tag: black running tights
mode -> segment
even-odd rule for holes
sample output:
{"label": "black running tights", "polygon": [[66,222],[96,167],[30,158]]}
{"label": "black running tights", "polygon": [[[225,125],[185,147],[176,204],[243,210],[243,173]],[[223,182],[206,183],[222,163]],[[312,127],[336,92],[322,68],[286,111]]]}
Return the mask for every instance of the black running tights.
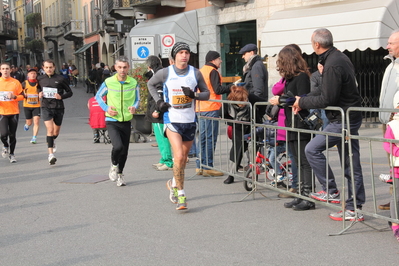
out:
{"label": "black running tights", "polygon": [[111,159],[113,165],[118,165],[119,173],[122,173],[127,159],[128,151],[130,142],[131,126],[131,121],[125,122],[115,122],[107,121],[106,124],[109,136],[110,137],[112,146]]}
{"label": "black running tights", "polygon": [[[18,124],[19,114],[14,114],[16,115],[0,115],[0,130],[1,140],[4,146],[4,147],[8,148],[9,146],[9,152],[10,154],[14,154],[14,152],[16,144],[16,133]],[[9,137],[9,141],[8,143],[8,139]]]}

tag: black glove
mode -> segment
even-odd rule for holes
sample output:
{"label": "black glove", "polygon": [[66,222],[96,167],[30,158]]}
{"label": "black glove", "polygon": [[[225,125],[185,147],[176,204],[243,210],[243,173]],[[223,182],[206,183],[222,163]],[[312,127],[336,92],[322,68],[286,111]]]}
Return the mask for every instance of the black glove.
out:
{"label": "black glove", "polygon": [[279,97],[279,104],[282,106],[289,106],[294,104],[296,99],[295,97],[291,97],[285,94]]}
{"label": "black glove", "polygon": [[184,94],[189,97],[194,99],[195,97],[195,93],[188,87],[181,86],[182,89]]}
{"label": "black glove", "polygon": [[171,105],[169,103],[165,102],[162,100],[158,100],[156,106],[157,111],[158,111],[162,113],[167,112],[170,106],[171,108]]}

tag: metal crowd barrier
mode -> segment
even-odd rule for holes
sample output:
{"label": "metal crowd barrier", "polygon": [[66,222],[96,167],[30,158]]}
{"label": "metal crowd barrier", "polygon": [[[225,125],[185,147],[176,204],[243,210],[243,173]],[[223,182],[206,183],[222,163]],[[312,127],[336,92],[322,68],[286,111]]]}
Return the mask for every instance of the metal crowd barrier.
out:
{"label": "metal crowd barrier", "polygon": [[[260,193],[263,197],[265,189],[305,199],[328,207],[337,211],[345,211],[345,205],[347,190],[347,183],[344,167],[345,163],[350,163],[350,175],[354,200],[354,206],[356,206],[356,195],[351,145],[353,140],[359,140],[363,178],[366,194],[366,201],[362,209],[355,208],[356,217],[361,214],[366,216],[364,221],[342,221],[343,230],[338,233],[329,235],[338,235],[344,233],[355,224],[360,223],[377,230],[386,230],[386,228],[378,229],[372,224],[368,222],[368,216],[399,224],[399,217],[390,217],[389,211],[379,210],[377,201],[389,200],[390,196],[384,189],[388,190],[388,187],[381,182],[376,182],[380,173],[389,173],[390,167],[387,160],[380,162],[381,157],[388,158],[382,146],[384,141],[399,145],[399,141],[392,140],[383,138],[382,129],[377,136],[368,136],[369,131],[364,130],[364,124],[359,131],[359,135],[352,135],[345,125],[351,123],[349,115],[353,111],[370,112],[395,112],[395,109],[364,108],[349,108],[345,117],[343,109],[336,107],[328,107],[324,110],[332,110],[341,112],[342,118],[346,117],[346,121],[343,120],[341,133],[336,133],[263,124],[254,120],[261,114],[257,113],[258,107],[270,103],[262,102],[252,106],[247,102],[236,102],[224,100],[210,100],[222,103],[221,116],[216,118],[198,115],[198,120],[212,120],[218,122],[218,138],[213,158],[213,168],[201,163],[202,155],[198,149],[201,145],[197,142],[197,154],[200,161],[199,168],[213,169],[232,176],[236,179],[252,183],[252,189],[242,200],[251,195],[255,198],[255,193]],[[274,174],[274,181],[266,178],[269,173],[265,171],[262,177],[256,174],[255,159],[256,161],[259,142],[256,141],[256,128],[262,128],[265,133],[267,128],[274,130],[284,130],[297,133],[299,138],[300,134],[309,133],[313,136],[317,134],[326,136],[326,146],[330,137],[341,137],[341,158],[345,158],[344,150],[347,144],[349,155],[349,162],[345,162],[341,164],[335,147],[328,148],[325,152],[326,159],[332,168],[340,193],[341,204],[337,205],[329,202],[322,202],[297,194],[289,192],[289,186],[280,188]],[[251,110],[250,121],[238,121],[229,119],[224,115],[227,111],[229,104],[241,104],[247,106]],[[235,163],[241,156],[244,172],[237,172],[235,164],[229,159],[230,151],[233,151]],[[234,144],[241,140],[243,146],[249,145],[247,151],[243,150],[239,151]],[[229,139],[226,132],[227,124],[231,125],[234,133],[232,139]],[[315,177],[313,181],[316,192],[321,190],[321,186]],[[301,188],[300,164],[298,165],[298,192]],[[242,136],[248,133],[252,141],[248,142]],[[399,180],[393,179],[393,193],[396,194],[395,185]],[[285,156],[285,166],[289,161],[289,156]],[[390,207],[397,209],[397,200],[395,196],[395,205]],[[279,167],[276,162],[272,169]],[[208,129],[199,127],[199,131]],[[244,127],[249,127],[248,131],[244,131]],[[205,142],[213,140],[206,138]],[[287,140],[285,144],[288,147]],[[300,154],[298,154],[300,162]]]}
{"label": "metal crowd barrier", "polygon": [[[233,132],[236,130],[243,135],[244,133],[243,129],[238,129],[245,126],[251,128],[253,119],[252,117],[253,113],[251,104],[247,102],[243,102],[220,100],[211,100],[211,101],[223,103],[220,112],[221,116],[216,118],[214,117],[202,116],[197,112],[198,124],[198,135],[202,130],[214,132],[213,124],[211,124],[211,128],[203,128],[200,120],[218,121],[218,140],[216,144],[213,143],[213,139],[208,139],[207,136],[201,145],[207,145],[208,142],[216,146],[215,152],[213,155],[213,167],[210,167],[206,164],[201,163],[203,156],[200,151],[201,144],[199,142],[198,138],[196,138],[197,150],[197,156],[200,163],[200,168],[211,169],[222,172],[226,175],[232,175],[234,178],[243,179],[243,175],[234,170],[235,165],[229,159],[230,150],[233,149],[235,162],[239,156],[237,148],[232,143],[237,140],[236,134],[233,134],[231,141],[228,137],[227,132],[228,124],[231,124]],[[224,113],[227,112],[226,107],[227,104],[241,104],[247,106],[250,110],[250,121],[233,121],[225,117]],[[243,158],[247,155],[243,149],[240,154]],[[208,150],[205,151],[206,158],[208,158]]]}

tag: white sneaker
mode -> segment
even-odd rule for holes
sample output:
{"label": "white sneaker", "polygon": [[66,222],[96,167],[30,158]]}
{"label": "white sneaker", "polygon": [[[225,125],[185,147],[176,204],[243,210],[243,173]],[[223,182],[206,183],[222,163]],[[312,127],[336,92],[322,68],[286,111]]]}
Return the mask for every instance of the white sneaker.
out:
{"label": "white sneaker", "polygon": [[55,156],[53,155],[55,154],[50,154],[48,158],[49,163],[50,165],[54,165],[55,164],[57,160]]}
{"label": "white sneaker", "polygon": [[16,163],[17,161],[14,155],[13,154],[11,155],[10,153],[9,157],[10,163]]}
{"label": "white sneaker", "polygon": [[8,149],[9,148],[3,147],[2,152],[2,156],[3,158],[7,158],[9,153],[8,150]]}
{"label": "white sneaker", "polygon": [[156,168],[158,171],[164,171],[173,169],[174,168],[170,168],[165,164]]}
{"label": "white sneaker", "polygon": [[117,186],[126,186],[126,184],[123,178],[123,174],[119,174],[116,176],[118,176],[117,180],[116,184],[117,182]]}
{"label": "white sneaker", "polygon": [[159,163],[155,163],[157,164],[153,164],[151,165],[155,168],[157,168],[161,166],[165,164]]}
{"label": "white sneaker", "polygon": [[390,174],[380,174],[379,176],[379,180],[386,183],[386,182],[391,181],[392,183],[392,178]]}
{"label": "white sneaker", "polygon": [[276,177],[277,181],[277,182],[281,182],[285,180],[286,178],[282,175],[281,174],[277,175],[277,179]]}
{"label": "white sneaker", "polygon": [[118,178],[118,166],[115,166],[111,164],[111,166],[109,172],[109,179],[113,182],[115,182]]}

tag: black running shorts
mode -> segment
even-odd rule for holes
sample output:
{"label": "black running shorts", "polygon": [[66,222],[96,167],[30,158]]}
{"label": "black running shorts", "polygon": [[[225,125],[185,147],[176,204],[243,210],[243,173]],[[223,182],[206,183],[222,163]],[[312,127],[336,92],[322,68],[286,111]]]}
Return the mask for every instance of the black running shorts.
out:
{"label": "black running shorts", "polygon": [[24,107],[24,112],[26,120],[27,119],[31,119],[36,116],[40,116],[40,110],[41,112],[40,107],[30,108],[32,107]]}
{"label": "black running shorts", "polygon": [[64,109],[60,109],[48,108],[43,107],[41,111],[41,116],[44,121],[48,121],[53,119],[53,120],[56,126],[61,126],[64,114]]}

